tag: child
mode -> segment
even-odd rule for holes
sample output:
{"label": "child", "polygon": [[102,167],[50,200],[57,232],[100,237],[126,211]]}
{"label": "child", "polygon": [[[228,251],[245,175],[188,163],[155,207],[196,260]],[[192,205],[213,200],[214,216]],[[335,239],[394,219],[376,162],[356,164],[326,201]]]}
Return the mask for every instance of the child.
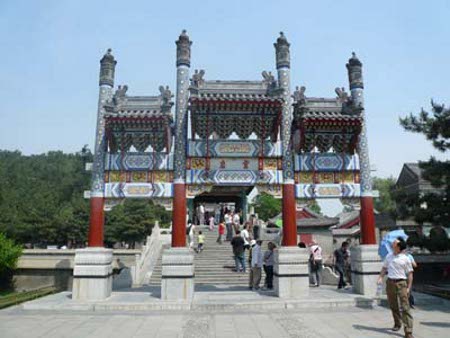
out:
{"label": "child", "polygon": [[198,245],[197,252],[200,253],[203,249],[205,239],[205,235],[202,234],[202,231],[199,231],[198,240]]}
{"label": "child", "polygon": [[220,222],[218,228],[218,237],[216,241],[217,243],[222,244],[223,238],[223,236],[225,232],[225,226],[223,222]]}

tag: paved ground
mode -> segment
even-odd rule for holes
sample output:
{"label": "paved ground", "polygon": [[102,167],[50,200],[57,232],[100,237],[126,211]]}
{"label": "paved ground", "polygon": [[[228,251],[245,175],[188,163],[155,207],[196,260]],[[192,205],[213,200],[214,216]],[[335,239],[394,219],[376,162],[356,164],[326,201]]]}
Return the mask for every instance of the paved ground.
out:
{"label": "paved ground", "polygon": [[[210,313],[190,311],[182,313],[178,312],[145,314],[141,313],[93,313],[43,312],[27,311],[16,308],[0,311],[0,334],[1,338],[18,337],[145,337],[190,337],[194,338],[213,337],[266,337],[270,338],[285,337],[309,337],[313,338],[330,337],[356,337],[360,338],[383,337],[403,337],[398,333],[392,333],[387,330],[391,325],[390,313],[386,309],[377,307],[369,310],[355,309],[347,309],[336,312],[328,310],[324,313],[318,310],[311,312],[289,310],[258,312],[241,312],[231,313],[209,312]],[[415,310],[415,336],[419,338],[446,338],[450,336],[450,308],[441,305],[424,310]]]}
{"label": "paved ground", "polygon": [[[376,306],[370,309],[359,308],[354,306],[338,308],[329,304],[324,307],[285,309],[277,307],[271,308],[264,305],[247,310],[238,307],[216,310],[156,311],[137,312],[132,310],[124,311],[70,311],[62,309],[51,310],[25,310],[20,306],[0,311],[0,338],[19,337],[121,337],[190,337],[194,338],[213,337],[266,337],[270,338],[287,337],[309,337],[313,338],[338,337],[366,338],[385,337],[402,337],[402,333],[393,333],[388,330],[392,325],[390,311],[383,307]],[[419,294],[416,299],[423,305],[414,310],[415,338],[450,338],[450,302]],[[230,302],[256,302],[265,295],[256,295],[237,293],[226,291],[222,293],[216,291],[197,294],[202,302],[212,303],[223,302],[223,297],[228,297]],[[309,296],[316,298],[316,302],[323,302],[325,298],[336,297],[336,291],[324,288]],[[128,293],[127,298],[132,297],[132,293]]]}

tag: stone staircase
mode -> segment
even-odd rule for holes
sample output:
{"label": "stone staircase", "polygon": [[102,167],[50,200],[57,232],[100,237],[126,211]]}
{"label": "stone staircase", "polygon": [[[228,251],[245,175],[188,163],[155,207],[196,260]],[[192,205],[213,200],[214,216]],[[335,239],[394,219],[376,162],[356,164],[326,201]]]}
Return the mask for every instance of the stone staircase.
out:
{"label": "stone staircase", "polygon": [[[212,231],[209,231],[208,227],[196,227],[196,233],[201,230],[205,236],[205,241],[204,250],[200,253],[194,253],[195,275],[195,285],[206,285],[210,286],[219,285],[244,287],[248,287],[249,272],[248,267],[248,251],[246,251],[246,261],[247,273],[238,273],[234,271],[235,265],[231,246],[229,242],[225,242],[221,245],[215,242],[218,236],[217,227]],[[162,259],[160,255],[156,264],[149,282],[149,286],[161,286],[161,263]],[[261,285],[262,287],[265,276],[263,271]],[[268,246],[264,242],[263,247],[264,251]],[[168,248],[163,248],[162,253],[163,251]]]}

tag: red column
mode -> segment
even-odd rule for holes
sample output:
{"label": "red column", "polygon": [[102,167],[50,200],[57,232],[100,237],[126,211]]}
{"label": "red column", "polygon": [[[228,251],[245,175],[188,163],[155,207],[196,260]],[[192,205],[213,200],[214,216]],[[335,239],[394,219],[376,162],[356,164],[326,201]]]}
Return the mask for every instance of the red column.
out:
{"label": "red column", "polygon": [[297,246],[297,237],[296,214],[295,189],[295,184],[283,184],[282,203],[283,232],[282,246]]}
{"label": "red column", "polygon": [[376,244],[375,227],[375,222],[373,208],[373,198],[370,196],[362,196],[361,199],[360,222],[361,228],[361,244]]}
{"label": "red column", "polygon": [[104,247],[103,239],[104,217],[104,197],[90,197],[90,223],[88,239],[88,247]]}
{"label": "red column", "polygon": [[185,247],[186,243],[186,187],[185,183],[173,183],[174,190],[173,197],[173,212],[172,237],[172,247]]}

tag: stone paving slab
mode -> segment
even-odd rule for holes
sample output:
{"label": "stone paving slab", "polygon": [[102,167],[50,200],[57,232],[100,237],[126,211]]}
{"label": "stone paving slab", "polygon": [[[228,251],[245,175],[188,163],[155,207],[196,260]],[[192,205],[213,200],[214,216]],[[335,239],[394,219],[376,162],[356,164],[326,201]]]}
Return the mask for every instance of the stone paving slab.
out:
{"label": "stone paving slab", "polygon": [[[175,337],[198,338],[215,337],[226,338],[230,337],[305,338],[323,338],[328,337],[357,338],[402,337],[401,333],[389,332],[392,322],[390,311],[382,307],[376,306],[371,309],[355,308],[307,311],[289,310],[268,310],[262,313],[249,310],[236,311],[232,313],[225,313],[218,311],[203,312],[187,311],[141,313],[119,312],[72,312],[63,310],[45,311],[26,311],[17,306],[0,312],[0,334],[1,338],[58,337],[109,337],[113,338],[140,337],[153,337],[160,338]],[[438,305],[431,305],[413,310],[415,328],[414,332],[415,338],[448,338],[450,334],[450,307],[448,303]]]}

